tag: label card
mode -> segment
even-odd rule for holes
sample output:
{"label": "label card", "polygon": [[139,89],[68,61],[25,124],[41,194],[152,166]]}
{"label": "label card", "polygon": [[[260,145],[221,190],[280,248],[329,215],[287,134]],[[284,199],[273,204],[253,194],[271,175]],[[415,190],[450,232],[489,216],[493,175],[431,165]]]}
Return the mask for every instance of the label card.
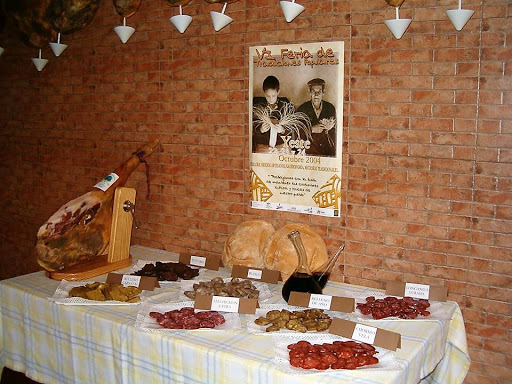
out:
{"label": "label card", "polygon": [[247,277],[251,279],[257,280],[261,280],[263,272],[262,270],[257,270],[249,268],[247,273]]}
{"label": "label card", "polygon": [[409,296],[413,298],[420,299],[424,299],[428,300],[429,296],[430,286],[421,284],[406,283],[405,285],[405,289],[404,296]]}
{"label": "label card", "polygon": [[114,273],[109,273],[105,282],[114,284],[116,283],[125,286],[135,286],[143,290],[153,291],[155,288],[159,288],[160,286],[156,277],[144,276],[127,275]]}
{"label": "label card", "polygon": [[399,282],[388,282],[386,285],[386,289],[385,293],[388,295],[406,297],[404,296],[409,296],[418,299],[423,299],[439,301],[446,301],[448,292],[447,287],[442,286],[438,286],[418,284]]}
{"label": "label card", "polygon": [[331,308],[332,296],[317,294],[310,294],[310,298],[309,302],[308,307],[313,308],[328,310]]}
{"label": "label card", "polygon": [[335,334],[343,337],[350,338],[357,341],[385,348],[394,351],[399,348],[401,348],[401,334],[386,330],[357,323],[347,320],[335,317],[333,318],[329,329],[329,333]]}
{"label": "label card", "polygon": [[[291,291],[288,303],[290,305],[315,308],[334,311],[350,313],[355,310],[355,299],[346,297],[322,295]],[[326,306],[328,302],[329,307]]]}
{"label": "label card", "polygon": [[111,173],[104,178],[104,179],[97,183],[94,187],[99,189],[105,192],[108,189],[119,179],[119,176],[115,173]]}
{"label": "label card", "polygon": [[141,276],[129,275],[122,275],[121,284],[124,286],[134,286],[138,287],[140,283]]}
{"label": "label card", "polygon": [[239,307],[239,298],[227,297],[217,296],[213,296],[211,306],[211,310],[221,311],[238,313]]}
{"label": "label card", "polygon": [[206,259],[205,257],[191,256],[190,259],[190,265],[202,267],[205,267],[206,263]]}
{"label": "label card", "polygon": [[265,269],[250,267],[239,265],[233,265],[232,270],[232,277],[246,278],[260,281],[268,283],[277,284],[280,278],[280,271],[275,270]]}
{"label": "label card", "polygon": [[370,344],[374,344],[375,338],[377,332],[377,328],[357,323],[355,327],[351,338],[354,340]]}
{"label": "label card", "polygon": [[213,310],[225,312],[236,312],[244,314],[255,314],[258,303],[258,299],[238,298],[226,297],[196,294],[194,308],[199,309]]}
{"label": "label card", "polygon": [[191,255],[186,253],[180,253],[179,257],[179,261],[184,264],[188,264],[189,265],[208,269],[213,270],[218,270],[220,266],[221,260],[220,256],[216,255],[202,256],[195,255]]}

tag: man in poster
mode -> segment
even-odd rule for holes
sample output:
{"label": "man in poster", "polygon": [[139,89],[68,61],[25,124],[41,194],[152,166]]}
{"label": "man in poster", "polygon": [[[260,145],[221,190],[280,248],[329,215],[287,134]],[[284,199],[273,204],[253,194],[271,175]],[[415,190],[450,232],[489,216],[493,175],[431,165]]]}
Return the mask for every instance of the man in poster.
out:
{"label": "man in poster", "polygon": [[307,155],[324,156],[328,156],[332,157],[336,155],[336,110],[334,105],[323,99],[323,95],[325,90],[325,81],[320,78],[314,78],[307,83],[311,100],[304,103],[296,111],[305,113],[308,117],[311,123],[312,129],[312,138],[310,148],[306,151]]}

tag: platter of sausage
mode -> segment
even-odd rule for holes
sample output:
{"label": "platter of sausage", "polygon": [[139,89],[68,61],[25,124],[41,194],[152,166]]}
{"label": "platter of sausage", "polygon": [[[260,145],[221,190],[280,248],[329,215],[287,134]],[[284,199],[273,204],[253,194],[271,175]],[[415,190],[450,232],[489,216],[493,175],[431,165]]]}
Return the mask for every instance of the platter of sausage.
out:
{"label": "platter of sausage", "polygon": [[392,352],[386,349],[340,337],[332,334],[272,334],[274,346],[274,362],[278,370],[289,374],[302,375],[308,375],[332,371],[339,372],[345,370],[381,370],[395,368],[399,366]]}
{"label": "platter of sausage", "polygon": [[189,300],[184,302],[162,303],[158,304],[152,303],[145,303],[138,312],[135,324],[135,328],[146,332],[167,333],[183,330],[196,330],[203,331],[208,330],[219,331],[234,330],[241,329],[240,317],[238,313],[231,313],[194,309],[194,303]]}

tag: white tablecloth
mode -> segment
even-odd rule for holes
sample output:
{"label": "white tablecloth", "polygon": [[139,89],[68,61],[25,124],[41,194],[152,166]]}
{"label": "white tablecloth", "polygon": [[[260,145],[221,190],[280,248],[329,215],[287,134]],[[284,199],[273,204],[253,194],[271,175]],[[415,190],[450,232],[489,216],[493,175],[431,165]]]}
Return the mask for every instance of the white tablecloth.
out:
{"label": "white tablecloth", "polygon": [[[0,281],[0,367],[6,366],[42,383],[228,383],[288,383],[377,383],[388,384],[411,383],[462,383],[470,364],[463,320],[459,307],[455,302],[442,303],[454,316],[445,320],[390,320],[368,321],[370,325],[400,333],[402,337],[402,347],[393,354],[400,365],[391,369],[326,371],[315,375],[289,375],[275,368],[272,335],[253,335],[245,329],[226,331],[175,331],[168,335],[139,331],[134,325],[140,306],[110,306],[106,305],[84,306],[59,305],[49,300],[60,283],[46,277],[43,271]],[[131,252],[134,260],[177,260],[175,254],[132,245]],[[357,297],[375,289],[329,282],[323,293]],[[147,295],[147,299],[156,302],[178,301],[180,284],[170,284]],[[268,284],[273,296],[266,303],[284,303],[280,293],[282,285]],[[201,279],[205,281],[217,276],[229,277],[230,271],[222,269],[218,271],[207,271]],[[104,275],[92,279],[96,281],[105,281]]]}

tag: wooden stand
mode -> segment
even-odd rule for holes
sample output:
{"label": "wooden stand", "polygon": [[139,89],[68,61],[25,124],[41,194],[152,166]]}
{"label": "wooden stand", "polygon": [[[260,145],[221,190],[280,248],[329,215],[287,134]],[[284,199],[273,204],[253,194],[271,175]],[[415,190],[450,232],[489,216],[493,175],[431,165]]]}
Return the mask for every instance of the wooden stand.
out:
{"label": "wooden stand", "polygon": [[108,255],[101,255],[88,262],[59,271],[48,271],[46,275],[55,280],[60,280],[64,279],[70,281],[79,280],[83,280],[129,266],[131,263],[131,258],[129,252],[130,243],[136,192],[134,188],[118,187],[115,192],[113,207],[113,216],[112,220],[110,241]]}

